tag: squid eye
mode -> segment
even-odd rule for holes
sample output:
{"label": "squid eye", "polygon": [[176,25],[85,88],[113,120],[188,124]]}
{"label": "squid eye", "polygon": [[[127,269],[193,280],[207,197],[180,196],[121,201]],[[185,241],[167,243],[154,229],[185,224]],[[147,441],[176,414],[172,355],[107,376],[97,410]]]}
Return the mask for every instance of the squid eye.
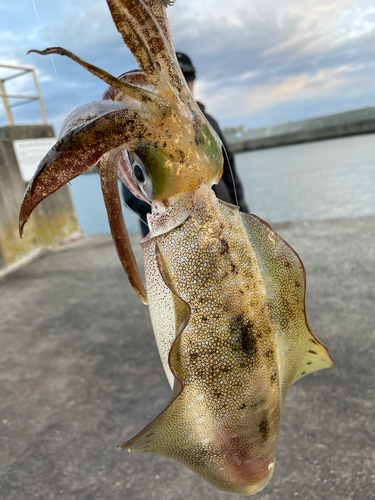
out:
{"label": "squid eye", "polygon": [[152,199],[152,182],[142,161],[135,153],[132,162],[132,169],[134,177],[138,184],[138,186],[141,191],[146,197],[148,200]]}
{"label": "squid eye", "polygon": [[137,164],[135,164],[133,168],[135,177],[139,183],[143,184],[146,181],[145,176],[141,166]]}

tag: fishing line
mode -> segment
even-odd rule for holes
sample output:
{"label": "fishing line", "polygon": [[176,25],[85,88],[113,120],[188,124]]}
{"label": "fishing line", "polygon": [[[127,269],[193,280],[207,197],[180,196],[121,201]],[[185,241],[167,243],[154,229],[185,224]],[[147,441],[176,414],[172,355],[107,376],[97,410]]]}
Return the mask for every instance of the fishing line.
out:
{"label": "fishing line", "polygon": [[[52,54],[50,54],[50,58],[59,84],[62,95],[70,114],[71,110],[63,90],[59,76],[54,61]],[[43,36],[48,47],[50,45],[45,34],[45,33],[39,14],[34,0],[32,0],[32,1],[40,26]]]}
{"label": "fishing line", "polygon": [[142,223],[148,227],[148,223],[147,225],[144,220],[142,220],[140,216],[132,209],[129,206],[122,198],[121,202],[122,200],[123,205],[137,217]]}
{"label": "fishing line", "polygon": [[226,156],[228,163],[231,175],[234,191],[236,203],[237,206],[239,206],[237,194],[236,188],[233,171],[232,168],[226,149],[223,143],[222,142],[222,146]]}

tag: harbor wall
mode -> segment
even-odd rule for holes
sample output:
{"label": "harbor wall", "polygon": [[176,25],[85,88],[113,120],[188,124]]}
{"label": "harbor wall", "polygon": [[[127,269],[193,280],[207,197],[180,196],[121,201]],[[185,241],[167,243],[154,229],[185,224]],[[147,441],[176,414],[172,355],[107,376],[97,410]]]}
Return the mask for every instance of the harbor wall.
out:
{"label": "harbor wall", "polygon": [[252,129],[235,133],[226,133],[225,137],[233,153],[280,146],[304,142],[314,141],[375,132],[375,107],[368,107],[361,109],[342,113],[304,120],[292,122],[256,129]]}
{"label": "harbor wall", "polygon": [[18,219],[20,207],[27,184],[22,177],[14,146],[14,141],[47,138],[54,138],[53,126],[48,125],[16,125],[0,127],[0,275],[23,260],[27,260],[49,246],[80,233],[80,229],[68,187],[64,186],[51,197],[43,201],[31,216],[25,228],[25,234],[22,241],[18,233]]}

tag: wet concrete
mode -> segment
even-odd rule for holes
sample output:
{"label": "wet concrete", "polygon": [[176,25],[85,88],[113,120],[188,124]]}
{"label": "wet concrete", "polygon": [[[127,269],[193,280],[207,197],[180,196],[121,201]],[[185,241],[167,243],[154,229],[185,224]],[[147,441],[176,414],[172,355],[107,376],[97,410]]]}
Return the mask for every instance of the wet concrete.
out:
{"label": "wet concrete", "polygon": [[[168,500],[202,499],[211,500],[238,498],[219,493],[190,471],[174,461],[154,455],[120,451],[115,447],[139,431],[167,405],[170,393],[157,353],[147,310],[129,286],[108,236],[86,238],[44,256],[0,280],[0,500],[56,499],[85,500],[153,499]],[[291,388],[284,410],[275,473],[269,485],[255,497],[260,500],[371,500],[375,498],[374,396],[375,284],[375,218],[277,224],[278,232],[299,252],[307,271],[307,313],[312,329],[329,348],[338,367],[305,377]],[[134,244],[140,238],[133,235]]]}

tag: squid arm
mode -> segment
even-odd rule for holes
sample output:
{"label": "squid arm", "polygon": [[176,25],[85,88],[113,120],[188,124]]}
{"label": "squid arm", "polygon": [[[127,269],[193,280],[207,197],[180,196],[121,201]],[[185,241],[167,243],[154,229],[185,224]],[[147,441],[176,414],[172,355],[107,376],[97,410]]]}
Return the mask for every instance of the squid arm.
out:
{"label": "squid arm", "polygon": [[147,304],[147,293],[144,287],[130,242],[127,230],[125,225],[121,207],[121,200],[119,192],[116,166],[117,167],[119,155],[121,155],[124,147],[120,146],[119,148],[112,150],[101,158],[98,165],[98,169],[100,176],[103,196],[106,208],[112,236],[119,258],[133,288],[144,303]]}
{"label": "squid arm", "polygon": [[[144,135],[146,129],[143,118],[138,110],[122,109],[106,113],[70,130],[60,139],[41,162],[27,189],[21,206],[19,222],[20,233],[22,237],[24,227],[34,209],[48,196],[73,179],[92,168],[102,157],[107,152],[117,148],[123,149],[132,140],[134,135]],[[143,302],[147,303],[147,295],[141,280],[129,239],[124,223],[119,223],[121,211],[116,213],[121,207],[118,192],[114,187],[113,179],[108,175],[107,160],[105,158],[100,168],[102,175],[102,188],[105,198],[112,232],[115,236],[116,245],[121,261],[133,287]],[[116,177],[117,168],[112,169]],[[109,197],[113,197],[112,202]]]}
{"label": "squid arm", "polygon": [[153,104],[163,104],[163,102],[154,95],[146,90],[132,85],[121,79],[113,76],[107,72],[81,59],[71,52],[60,47],[51,47],[42,51],[34,50],[30,50],[27,54],[34,53],[42,55],[49,55],[56,54],[68,57],[83,67],[95,76],[96,76],[109,85],[121,90],[129,96],[152,107]]}

